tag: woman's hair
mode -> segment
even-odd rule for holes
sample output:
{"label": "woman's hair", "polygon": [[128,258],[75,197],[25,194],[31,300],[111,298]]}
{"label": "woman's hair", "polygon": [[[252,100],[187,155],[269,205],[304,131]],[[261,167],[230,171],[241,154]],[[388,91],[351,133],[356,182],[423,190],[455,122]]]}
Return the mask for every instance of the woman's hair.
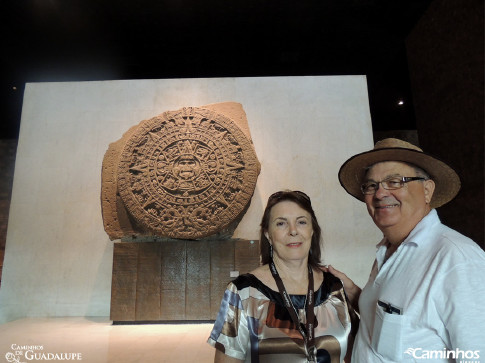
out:
{"label": "woman's hair", "polygon": [[310,266],[317,268],[320,266],[321,250],[320,246],[321,236],[321,230],[312,207],[310,199],[306,194],[300,191],[294,191],[287,190],[274,193],[269,197],[266,208],[265,208],[260,226],[260,245],[261,261],[262,265],[270,263],[270,244],[264,233],[268,231],[270,220],[270,213],[273,207],[278,203],[284,201],[290,201],[297,204],[311,215],[311,219],[313,232],[309,253],[308,262]]}

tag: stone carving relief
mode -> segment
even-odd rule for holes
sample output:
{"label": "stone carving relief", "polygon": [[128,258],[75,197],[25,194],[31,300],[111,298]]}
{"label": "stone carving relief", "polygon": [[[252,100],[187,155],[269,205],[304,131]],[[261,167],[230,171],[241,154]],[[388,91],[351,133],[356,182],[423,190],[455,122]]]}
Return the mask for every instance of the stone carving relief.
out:
{"label": "stone carving relief", "polygon": [[181,239],[197,239],[211,237],[230,237],[248,207],[254,191],[260,167],[249,133],[245,114],[240,104],[229,102],[199,107],[186,107],[176,111],[169,111],[145,121],[129,130],[119,141],[110,145],[103,162],[102,205],[105,229],[112,240],[129,236],[154,236]]}

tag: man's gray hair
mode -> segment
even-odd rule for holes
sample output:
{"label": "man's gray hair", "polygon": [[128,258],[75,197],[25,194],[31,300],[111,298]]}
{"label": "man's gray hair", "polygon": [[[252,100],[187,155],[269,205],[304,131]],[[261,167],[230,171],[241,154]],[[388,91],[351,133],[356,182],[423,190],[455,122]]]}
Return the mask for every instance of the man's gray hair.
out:
{"label": "man's gray hair", "polygon": [[[417,176],[421,177],[427,180],[432,178],[430,176],[424,169],[423,169],[419,167],[414,164],[406,162],[401,162],[408,165],[414,169]],[[366,176],[368,172],[375,164],[373,164],[365,168],[365,172],[364,177]]]}
{"label": "man's gray hair", "polygon": [[415,171],[417,176],[425,178],[426,180],[431,179],[430,175],[423,169],[413,164],[411,164],[407,163],[412,167],[413,167]]}

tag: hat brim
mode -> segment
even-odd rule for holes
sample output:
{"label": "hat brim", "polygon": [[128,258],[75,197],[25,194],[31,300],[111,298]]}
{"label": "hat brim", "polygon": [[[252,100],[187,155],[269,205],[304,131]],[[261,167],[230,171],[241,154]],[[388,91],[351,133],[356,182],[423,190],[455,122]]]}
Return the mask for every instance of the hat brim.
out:
{"label": "hat brim", "polygon": [[461,186],[460,178],[454,170],[442,161],[430,155],[416,150],[404,148],[380,148],[358,154],[347,160],[341,167],[338,174],[339,180],[344,189],[350,194],[359,200],[364,201],[364,196],[361,190],[362,181],[366,173],[367,168],[379,162],[390,161],[396,161],[403,162],[415,165],[427,172],[435,183],[435,189],[430,205],[433,209],[439,207],[451,201],[457,194]]}

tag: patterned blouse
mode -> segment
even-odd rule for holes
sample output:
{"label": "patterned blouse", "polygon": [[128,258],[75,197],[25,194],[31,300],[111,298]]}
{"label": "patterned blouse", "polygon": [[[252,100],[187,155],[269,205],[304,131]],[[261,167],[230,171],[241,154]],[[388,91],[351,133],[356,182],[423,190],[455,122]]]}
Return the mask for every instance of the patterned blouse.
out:
{"label": "patterned blouse", "polygon": [[[278,291],[271,290],[252,274],[246,274],[240,276],[228,284],[221,305],[219,312],[209,339],[208,343],[227,355],[246,362],[258,363],[271,362],[289,362],[293,363],[307,362],[301,334],[293,322]],[[358,325],[358,317],[348,303],[341,281],[329,273],[324,273],[324,281],[315,293],[315,305],[314,309],[317,322],[314,333],[317,352],[317,361],[321,363],[325,362],[334,363],[341,362],[347,353],[347,341],[349,334],[355,335]],[[294,306],[299,311],[299,316],[304,318],[304,312],[306,295],[290,295]]]}

